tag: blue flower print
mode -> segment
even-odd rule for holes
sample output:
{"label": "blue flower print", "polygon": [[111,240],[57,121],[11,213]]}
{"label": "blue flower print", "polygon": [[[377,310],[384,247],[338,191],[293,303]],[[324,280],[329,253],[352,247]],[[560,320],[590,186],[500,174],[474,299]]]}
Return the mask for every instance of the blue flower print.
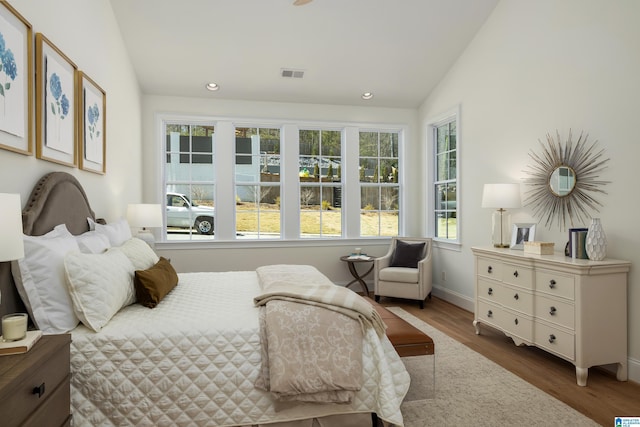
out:
{"label": "blue flower print", "polygon": [[7,49],[6,43],[3,35],[0,31],[0,72],[5,76],[4,83],[0,83],[0,96],[5,97],[6,91],[10,90],[11,86],[11,82],[7,80],[9,79],[12,81],[16,80],[18,70],[14,55],[11,49]]}
{"label": "blue flower print", "polygon": [[99,121],[100,115],[100,111],[98,106],[95,102],[92,106],[88,107],[87,112],[88,120],[89,126],[88,124],[89,135],[91,139],[99,138],[100,134],[100,130],[96,128]]}
{"label": "blue flower print", "polygon": [[69,111],[69,101],[66,95],[62,91],[61,81],[59,76],[55,72],[51,77],[49,83],[50,92],[55,101],[51,102],[51,110],[53,115],[59,116],[60,119],[64,119]]}

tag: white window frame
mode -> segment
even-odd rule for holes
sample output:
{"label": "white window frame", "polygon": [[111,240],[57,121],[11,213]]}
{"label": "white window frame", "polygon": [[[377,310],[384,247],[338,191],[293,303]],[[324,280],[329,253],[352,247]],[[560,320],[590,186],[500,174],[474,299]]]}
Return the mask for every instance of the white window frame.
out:
{"label": "white window frame", "polygon": [[[460,105],[428,120],[425,133],[426,135],[426,164],[431,165],[431,172],[428,174],[426,195],[427,205],[426,225],[424,229],[428,230],[429,235],[433,236],[434,246],[456,250],[461,250],[462,235],[463,227],[461,215],[462,198],[461,195],[461,177],[460,173],[462,136],[460,121]],[[436,237],[435,188],[437,168],[436,146],[436,132],[438,127],[452,121],[456,121],[456,182],[457,188],[456,193],[457,201],[456,208],[457,222],[456,239],[445,239]]]}
{"label": "white window frame", "polygon": [[[363,239],[376,240],[389,238],[377,236],[360,237],[360,210],[359,155],[359,131],[375,129],[381,131],[397,132],[399,136],[400,194],[400,205],[399,234],[403,233],[405,209],[402,202],[404,198],[404,179],[403,154],[408,125],[393,125],[378,123],[325,122],[309,120],[283,120],[194,116],[166,113],[155,114],[157,132],[156,141],[164,141],[165,123],[176,123],[194,125],[211,125],[215,127],[214,149],[215,187],[214,199],[216,204],[215,222],[216,226],[214,238],[205,241],[197,240],[167,240],[164,228],[157,243],[175,246],[191,247],[227,244],[244,247],[294,244],[332,245],[339,241],[348,244],[350,240]],[[284,166],[281,170],[281,235],[279,239],[236,239],[235,207],[224,201],[235,200],[235,162],[229,159],[235,159],[235,127],[277,127],[281,129],[281,161]],[[342,237],[304,238],[300,236],[300,206],[298,170],[299,148],[299,129],[342,129],[343,134],[342,149],[342,178],[343,192]],[[162,185],[166,186],[165,173],[165,154],[164,145],[159,145],[157,167],[160,184],[156,190],[156,200],[161,201],[164,210],[166,199]],[[228,176],[234,179],[224,179]]]}

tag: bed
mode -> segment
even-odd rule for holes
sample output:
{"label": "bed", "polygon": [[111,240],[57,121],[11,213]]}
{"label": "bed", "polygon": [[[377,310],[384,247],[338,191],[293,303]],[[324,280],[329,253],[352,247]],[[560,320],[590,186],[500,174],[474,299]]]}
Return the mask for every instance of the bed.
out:
{"label": "bed", "polygon": [[[256,271],[178,274],[177,284],[152,309],[132,301],[131,290],[109,290],[116,279],[110,277],[117,268],[109,267],[114,260],[99,252],[85,255],[66,256],[68,288],[73,304],[89,307],[79,315],[81,322],[71,328],[71,394],[73,419],[76,426],[113,425],[159,426],[225,426],[292,425],[309,426],[368,425],[377,418],[387,424],[403,425],[400,405],[409,387],[409,377],[402,362],[384,333],[380,334],[373,328],[362,328],[362,384],[346,403],[314,403],[282,400],[270,391],[255,387],[264,363],[261,329],[262,313],[255,300],[263,286]],[[43,177],[36,185],[23,211],[24,234],[28,236],[46,236],[64,227],[78,240],[96,232],[89,227],[113,227],[97,220],[82,187],[73,176],[62,172],[54,172]],[[24,279],[14,274],[21,266],[14,262],[12,275],[6,262],[0,266],[2,301],[1,312],[24,311],[24,284],[15,285]],[[124,249],[137,239],[127,238],[120,222],[120,241],[110,241],[110,247],[121,249],[137,267],[144,256],[136,258]],[[89,298],[74,290],[76,280],[94,288]],[[102,313],[120,292],[123,304],[111,313]],[[72,276],[69,258],[81,259],[76,269],[82,271],[80,279]],[[30,315],[38,310],[30,299],[27,304]],[[90,299],[99,300],[101,304],[93,304]]]}

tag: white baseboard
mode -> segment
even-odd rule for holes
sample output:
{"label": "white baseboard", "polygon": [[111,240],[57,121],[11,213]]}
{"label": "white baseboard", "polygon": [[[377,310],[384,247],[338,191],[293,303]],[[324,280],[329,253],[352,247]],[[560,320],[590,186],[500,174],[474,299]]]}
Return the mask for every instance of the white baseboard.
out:
{"label": "white baseboard", "polygon": [[442,287],[438,285],[434,284],[432,290],[432,294],[437,297],[473,313],[475,309],[474,299]]}
{"label": "white baseboard", "polygon": [[628,361],[628,377],[630,381],[633,381],[640,384],[640,360],[629,358]]}

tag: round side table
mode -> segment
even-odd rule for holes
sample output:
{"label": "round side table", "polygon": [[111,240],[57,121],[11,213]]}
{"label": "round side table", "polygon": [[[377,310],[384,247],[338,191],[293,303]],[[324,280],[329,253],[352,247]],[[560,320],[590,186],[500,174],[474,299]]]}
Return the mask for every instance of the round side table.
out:
{"label": "round side table", "polygon": [[[348,255],[344,256],[340,256],[340,260],[347,263],[350,272],[354,279],[345,286],[349,287],[356,282],[360,284],[362,288],[365,293],[365,297],[369,295],[369,291],[365,281],[363,279],[369,274],[370,274],[374,267],[373,263],[374,259],[373,257],[361,258],[353,258]],[[356,264],[360,263],[371,263],[371,265],[365,273],[361,274],[356,270]]]}

